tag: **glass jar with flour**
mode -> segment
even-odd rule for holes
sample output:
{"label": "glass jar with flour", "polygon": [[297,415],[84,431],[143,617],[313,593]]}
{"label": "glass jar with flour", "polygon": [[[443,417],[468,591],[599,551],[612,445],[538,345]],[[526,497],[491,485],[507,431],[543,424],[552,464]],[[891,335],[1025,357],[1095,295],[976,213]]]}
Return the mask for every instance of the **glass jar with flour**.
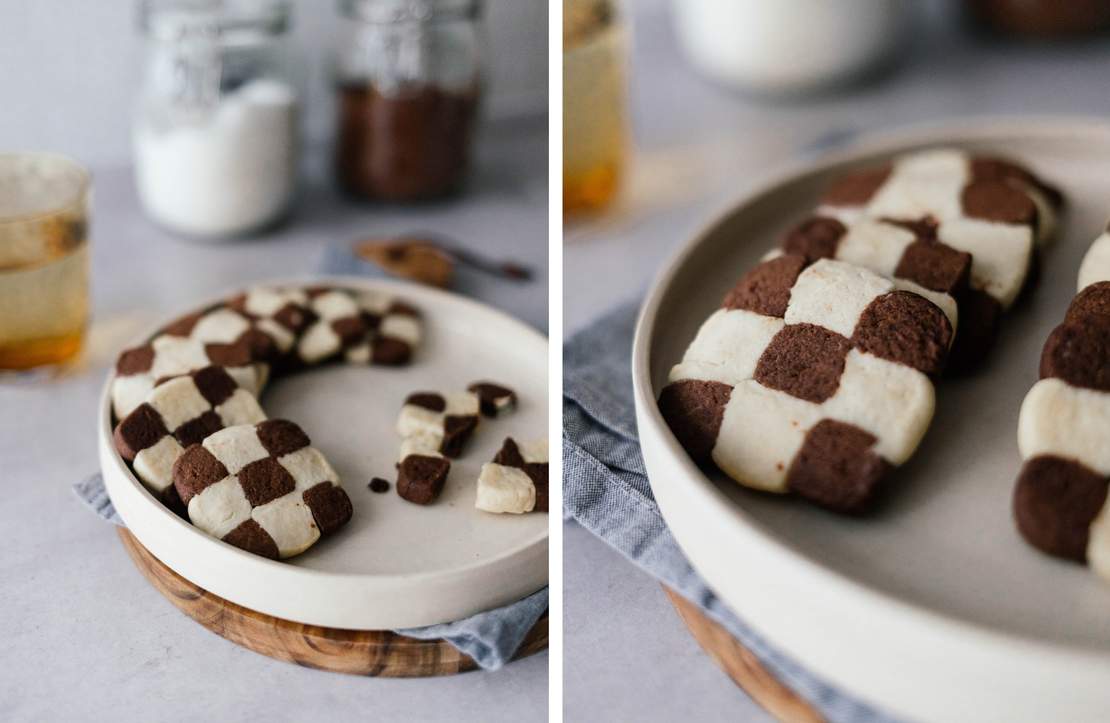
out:
{"label": "glass jar with flour", "polygon": [[291,203],[297,179],[299,105],[294,60],[287,36],[290,23],[289,3],[271,0],[143,0],[139,21],[146,40],[145,72],[133,134],[135,172],[138,191],[144,210],[156,223],[176,233],[194,237],[223,238],[259,232],[283,219]]}

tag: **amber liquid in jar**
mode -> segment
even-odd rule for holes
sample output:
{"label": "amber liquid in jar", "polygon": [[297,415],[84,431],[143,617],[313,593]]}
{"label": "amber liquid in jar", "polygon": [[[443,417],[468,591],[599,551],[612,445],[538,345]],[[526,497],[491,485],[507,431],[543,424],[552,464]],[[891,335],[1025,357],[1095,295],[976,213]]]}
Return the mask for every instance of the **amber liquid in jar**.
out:
{"label": "amber liquid in jar", "polygon": [[565,12],[571,11],[564,32],[563,78],[564,86],[563,125],[563,211],[568,214],[601,210],[610,204],[619,189],[628,140],[625,113],[624,67],[625,39],[623,28],[616,20],[609,2],[588,1],[564,3]]}
{"label": "amber liquid in jar", "polygon": [[88,250],[84,220],[54,216],[39,221],[0,224],[0,369],[19,370],[62,363],[74,357],[81,349],[88,319]]}
{"label": "amber liquid in jar", "polygon": [[386,94],[368,83],[348,83],[339,87],[339,127],[336,164],[339,181],[347,191],[366,198],[399,201],[430,199],[449,195],[459,189],[469,164],[469,153],[478,100],[478,91],[451,91],[428,85],[404,89]]}

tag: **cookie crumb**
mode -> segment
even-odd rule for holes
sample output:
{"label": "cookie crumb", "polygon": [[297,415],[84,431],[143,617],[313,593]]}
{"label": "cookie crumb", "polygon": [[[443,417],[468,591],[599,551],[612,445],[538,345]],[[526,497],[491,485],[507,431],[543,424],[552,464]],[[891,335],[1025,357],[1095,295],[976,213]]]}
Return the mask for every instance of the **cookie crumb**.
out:
{"label": "cookie crumb", "polygon": [[373,493],[385,493],[389,491],[392,486],[388,480],[378,477],[374,477],[367,486]]}

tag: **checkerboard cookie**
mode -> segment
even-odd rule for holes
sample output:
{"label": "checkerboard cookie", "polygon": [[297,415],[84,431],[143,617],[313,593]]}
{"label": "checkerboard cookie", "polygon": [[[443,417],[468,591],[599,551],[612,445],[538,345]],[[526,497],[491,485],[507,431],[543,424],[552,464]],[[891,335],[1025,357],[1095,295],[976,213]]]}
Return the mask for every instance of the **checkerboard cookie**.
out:
{"label": "checkerboard cookie", "polygon": [[157,384],[142,403],[119,422],[114,431],[115,446],[122,458],[131,463],[139,479],[152,493],[175,506],[172,472],[173,465],[186,447],[201,442],[210,435],[226,427],[260,422],[267,418],[253,395],[240,387],[223,367],[209,366],[183,376],[171,378]]}
{"label": "checkerboard cookie", "polygon": [[534,511],[548,512],[548,445],[546,439],[519,443],[510,437],[506,439],[501,449],[492,462],[483,465],[478,479],[475,505],[477,509],[493,513],[508,513],[519,514]]}
{"label": "checkerboard cookie", "polygon": [[193,337],[164,333],[156,336],[147,344],[123,351],[118,357],[111,392],[113,408],[116,419],[121,420],[145,401],[158,380],[185,374],[210,366],[222,366],[239,386],[257,395],[265,383],[268,373],[266,365],[256,361],[250,343],[236,343],[205,342]]}
{"label": "checkerboard cookie", "polygon": [[1080,293],[1072,300],[1063,322],[1051,332],[1042,350],[1039,379],[1027,394],[1020,411],[1018,429],[1019,446],[1024,463],[1014,488],[1013,507],[1017,527],[1028,543],[1049,554],[1089,563],[1100,576],[1110,578],[1110,513],[1106,504],[1110,475],[1110,281],[1110,264],[1106,264],[1106,234],[1095,241],[1081,268]]}
{"label": "checkerboard cookie", "polygon": [[942,370],[952,338],[952,324],[937,305],[868,270],[836,260],[821,259],[810,265],[804,256],[789,253],[766,261],[744,276],[727,295],[722,306],[705,321],[659,397],[660,410],[681,444],[698,463],[712,462],[735,480],[751,488],[780,493],[793,492],[829,509],[854,513],[866,507],[889,469],[908,460],[933,418],[934,392],[931,378]]}
{"label": "checkerboard cookie", "polygon": [[[1055,229],[1062,196],[1023,167],[1001,158],[972,155],[958,150],[936,149],[903,155],[890,163],[843,175],[825,190],[817,216],[836,220],[851,228],[862,220],[884,220],[924,230],[937,242],[927,249],[935,254],[942,247],[951,261],[953,252],[967,254],[971,262],[966,286],[950,288],[959,305],[961,332],[957,336],[948,367],[956,372],[975,368],[993,344],[1002,313],[1011,306],[1035,274],[1037,245],[1047,241]],[[849,248],[844,258],[858,264],[868,249]],[[915,263],[914,254],[926,249],[918,245],[907,259],[899,257],[898,265]],[[937,289],[920,278],[914,280],[932,291]],[[887,269],[861,264],[885,274]],[[937,277],[940,287],[948,285]]]}
{"label": "checkerboard cookie", "polygon": [[172,473],[174,486],[194,525],[212,536],[250,552],[274,559],[291,557],[307,550],[323,535],[329,535],[344,525],[352,515],[351,502],[339,483],[338,476],[321,453],[310,445],[310,440],[296,424],[285,420],[269,420],[253,425],[230,426],[209,435],[200,443],[189,446],[174,463]]}
{"label": "checkerboard cookie", "polygon": [[438,452],[447,457],[457,458],[479,424],[480,401],[477,394],[468,391],[444,395],[437,392],[416,392],[407,397],[400,412],[397,423],[397,430],[403,439],[419,435],[429,440],[429,444],[438,441],[435,445]]}

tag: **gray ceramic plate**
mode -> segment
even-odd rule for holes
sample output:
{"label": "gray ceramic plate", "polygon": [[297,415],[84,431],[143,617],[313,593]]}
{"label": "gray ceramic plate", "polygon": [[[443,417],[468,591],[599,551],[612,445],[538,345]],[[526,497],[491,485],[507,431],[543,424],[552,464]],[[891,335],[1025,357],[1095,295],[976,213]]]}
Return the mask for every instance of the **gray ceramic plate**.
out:
{"label": "gray ceramic plate", "polygon": [[[1041,346],[1074,294],[1079,261],[1110,215],[1110,125],[1098,121],[1055,119],[1035,121],[996,120],[920,129],[878,138],[831,158],[793,168],[751,190],[682,247],[666,265],[646,301],[638,327],[633,361],[639,429],[653,489],[670,527],[689,558],[725,601],[780,647],[829,680],[900,714],[935,720],[1088,720],[1110,713],[1110,586],[1083,567],[1043,556],[1022,542],[1011,521],[1010,496],[1020,461],[1015,437],[1020,401],[1035,380]],[[854,164],[874,162],[897,152],[941,144],[1015,156],[1064,190],[1069,202],[1057,241],[1044,252],[1041,278],[1034,294],[1010,313],[989,363],[972,378],[939,383],[933,426],[912,461],[897,471],[884,504],[870,519],[844,519],[791,499],[749,492],[722,476],[708,477],[692,465],[663,422],[654,402],[668,372],[722,294],[772,246],[781,231],[813,207],[817,192],[831,176]]]}
{"label": "gray ceramic plate", "polygon": [[[352,629],[387,629],[445,622],[512,602],[547,583],[548,514],[492,515],[474,509],[475,484],[482,463],[491,461],[506,435],[528,439],[547,436],[547,340],[535,330],[498,311],[456,295],[411,284],[336,277],[327,282],[388,291],[418,306],[426,317],[426,338],[412,364],[404,368],[337,366],[307,372],[271,383],[260,401],[270,417],[286,417],[300,424],[335,467],[354,505],[354,517],[346,527],[301,555],[279,563],[252,555],[206,535],[168,511],[143,488],[112,447],[106,384],[99,412],[101,466],[112,501],[134,535],[160,560],[189,580],[226,599],[267,614],[304,623]],[[372,494],[366,485],[373,476],[395,479],[394,465],[400,441],[393,427],[405,396],[416,390],[460,390],[480,378],[501,382],[519,391],[520,403],[517,412],[495,420],[483,419],[464,457],[454,462],[444,492],[432,506],[418,506],[402,500],[395,492]]]}

